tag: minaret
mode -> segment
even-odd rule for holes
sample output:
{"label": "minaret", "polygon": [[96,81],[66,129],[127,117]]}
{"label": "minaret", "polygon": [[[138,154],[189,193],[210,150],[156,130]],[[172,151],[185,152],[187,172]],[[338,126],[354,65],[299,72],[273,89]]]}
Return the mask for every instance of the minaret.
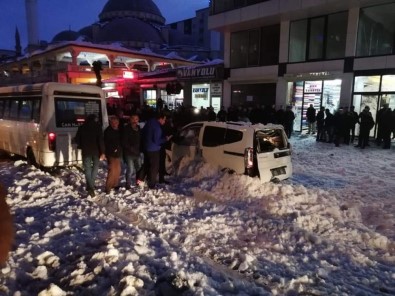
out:
{"label": "minaret", "polygon": [[21,47],[20,36],[18,28],[16,26],[15,37],[15,56],[17,57],[21,56],[22,51]]}
{"label": "minaret", "polygon": [[25,0],[25,5],[27,21],[28,42],[27,51],[30,52],[35,49],[39,47],[38,27],[37,8],[37,0]]}

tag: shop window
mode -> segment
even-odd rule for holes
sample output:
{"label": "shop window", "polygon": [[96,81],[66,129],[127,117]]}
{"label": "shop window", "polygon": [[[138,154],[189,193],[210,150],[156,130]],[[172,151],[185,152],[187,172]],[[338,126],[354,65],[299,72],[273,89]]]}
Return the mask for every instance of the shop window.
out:
{"label": "shop window", "polygon": [[354,92],[377,92],[379,91],[380,81],[380,76],[356,76],[355,79],[354,88]]}
{"label": "shop window", "polygon": [[383,75],[382,78],[382,84],[381,91],[395,91],[395,75]]}
{"label": "shop window", "polygon": [[388,4],[360,9],[360,14],[358,28],[357,49],[356,56],[369,56],[393,54],[394,53],[395,33],[395,22],[394,18],[395,12],[395,3]]}

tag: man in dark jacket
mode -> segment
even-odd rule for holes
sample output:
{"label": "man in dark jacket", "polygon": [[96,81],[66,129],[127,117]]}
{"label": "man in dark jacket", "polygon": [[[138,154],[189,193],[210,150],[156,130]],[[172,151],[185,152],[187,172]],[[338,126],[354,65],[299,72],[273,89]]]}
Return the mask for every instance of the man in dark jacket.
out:
{"label": "man in dark jacket", "polygon": [[308,126],[308,130],[307,134],[315,134],[315,130],[316,114],[316,110],[313,106],[313,104],[310,104],[307,110],[306,114]]}
{"label": "man in dark jacket", "polygon": [[124,126],[122,136],[122,144],[123,154],[124,160],[126,164],[126,189],[130,189],[132,182],[132,177],[139,171],[141,167],[140,148],[140,137],[139,116],[136,114],[132,114],[130,117],[130,123]]}
{"label": "man in dark jacket", "polygon": [[144,155],[144,162],[143,169],[139,173],[138,177],[139,181],[143,181],[147,175],[148,183],[148,187],[151,189],[155,188],[157,181],[159,171],[160,159],[160,153],[161,147],[167,140],[162,128],[166,121],[166,115],[163,113],[158,113],[155,118],[149,119],[142,130],[142,140]]}
{"label": "man in dark jacket", "polygon": [[121,135],[119,127],[120,122],[118,117],[112,116],[110,119],[110,125],[105,129],[104,134],[105,154],[107,159],[108,165],[108,173],[106,181],[105,189],[106,193],[110,193],[111,189],[118,187],[121,170],[121,160],[122,152],[121,139]]}
{"label": "man in dark jacket", "polygon": [[374,127],[375,123],[373,119],[372,115],[368,106],[366,106],[363,110],[359,115],[360,133],[359,131],[358,145],[354,146],[363,149],[367,146],[368,146],[370,130]]}
{"label": "man in dark jacket", "polygon": [[291,137],[293,131],[293,128],[295,116],[294,111],[293,113],[292,108],[291,106],[287,106],[284,115],[284,129],[286,133],[288,138],[292,138]]}
{"label": "man in dark jacket", "polygon": [[87,116],[85,123],[78,128],[75,140],[79,150],[81,148],[83,165],[86,182],[86,189],[89,195],[93,197],[95,194],[94,190],[95,186],[95,181],[98,173],[99,161],[100,159],[104,159],[104,151],[103,132],[95,114],[91,114]]}
{"label": "man in dark jacket", "polygon": [[324,129],[325,117],[325,107],[321,106],[316,116],[317,132],[316,141],[326,141],[325,128]]}

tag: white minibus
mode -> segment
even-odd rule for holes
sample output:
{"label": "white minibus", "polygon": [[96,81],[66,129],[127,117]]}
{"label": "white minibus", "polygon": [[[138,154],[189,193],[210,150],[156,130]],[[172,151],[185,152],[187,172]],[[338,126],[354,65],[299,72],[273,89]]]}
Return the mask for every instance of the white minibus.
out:
{"label": "white minibus", "polygon": [[0,87],[0,149],[12,154],[20,155],[26,157],[29,163],[42,167],[68,166],[82,163],[81,153],[73,141],[79,125],[83,124],[87,115],[95,113],[104,130],[108,123],[106,105],[102,89],[92,85],[78,85],[63,83],[50,82],[37,84]]}

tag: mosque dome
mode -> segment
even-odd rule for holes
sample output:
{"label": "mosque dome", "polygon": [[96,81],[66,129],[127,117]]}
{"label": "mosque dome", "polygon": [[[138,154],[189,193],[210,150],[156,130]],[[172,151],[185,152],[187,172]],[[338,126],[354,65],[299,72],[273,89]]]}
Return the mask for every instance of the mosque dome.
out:
{"label": "mosque dome", "polygon": [[134,17],[146,21],[152,22],[161,25],[165,25],[165,19],[162,15],[156,4],[151,0],[108,0],[102,11],[99,16],[100,22],[103,22],[111,20],[115,18],[130,17]]}
{"label": "mosque dome", "polygon": [[106,24],[100,29],[100,33],[97,37],[97,41],[101,43],[121,42],[130,47],[139,48],[147,47],[151,47],[159,48],[164,42],[160,32],[155,28],[151,25],[142,21],[142,20],[130,17],[124,17],[126,18],[116,19],[111,21]]}
{"label": "mosque dome", "polygon": [[66,30],[57,34],[53,37],[52,42],[72,41],[73,41],[77,40],[80,36],[80,34],[78,32],[70,30]]}

